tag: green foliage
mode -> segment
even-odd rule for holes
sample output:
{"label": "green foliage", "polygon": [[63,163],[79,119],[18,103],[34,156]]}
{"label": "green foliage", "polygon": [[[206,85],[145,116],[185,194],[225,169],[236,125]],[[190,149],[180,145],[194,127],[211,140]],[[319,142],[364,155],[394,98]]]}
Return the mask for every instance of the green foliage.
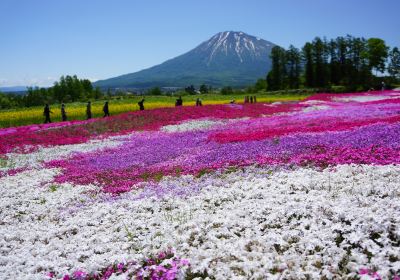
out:
{"label": "green foliage", "polygon": [[299,88],[300,83],[301,61],[301,54],[299,50],[292,45],[289,45],[289,50],[285,52],[286,57],[287,79],[287,83],[289,88],[292,89]]}
{"label": "green foliage", "polygon": [[233,90],[232,87],[228,86],[227,87],[223,87],[221,90],[221,94],[224,95],[228,95],[233,94]]}
{"label": "green foliage", "polygon": [[264,90],[268,89],[267,88],[267,83],[266,79],[258,79],[255,85],[254,86],[254,92],[258,92]]}
{"label": "green foliage", "polygon": [[310,87],[314,87],[314,78],[313,59],[313,46],[311,43],[307,42],[304,46],[302,50],[303,55],[304,59],[305,69],[305,86]]}
{"label": "green foliage", "polygon": [[[304,87],[315,88],[325,91],[342,91],[342,88],[333,88],[336,86],[344,86],[346,91],[364,90],[377,84],[377,78],[372,75],[372,70],[376,70],[376,72],[383,72],[388,55],[388,48],[383,40],[376,38],[367,39],[354,37],[348,35],[345,37],[338,37],[329,41],[328,40],[317,37],[311,42],[306,42],[301,51],[301,52],[291,45],[287,51],[279,47],[274,47],[271,52],[272,66],[272,70],[268,73],[267,78],[268,90],[271,91],[286,89],[292,89]],[[389,64],[390,73],[393,79],[399,68],[399,58],[398,49],[390,51],[389,56],[393,62]]]}
{"label": "green foliage", "polygon": [[276,90],[281,89],[285,87],[285,78],[287,73],[286,68],[286,53],[284,49],[278,46],[276,46],[272,48],[270,58],[271,56],[272,64],[272,69],[267,76],[268,90]]}
{"label": "green foliage", "polygon": [[205,94],[209,92],[209,87],[208,89],[207,85],[203,84],[201,85],[199,90],[201,94]]}
{"label": "green foliage", "polygon": [[157,96],[158,95],[162,95],[162,92],[160,88],[158,87],[153,87],[155,88],[151,88],[147,93],[149,95],[153,95]]}
{"label": "green foliage", "polygon": [[103,95],[99,88],[93,89],[92,85],[90,81],[86,79],[78,79],[76,75],[72,76],[62,76],[59,81],[55,82],[53,87],[48,88],[28,87],[26,95],[22,97],[22,105],[27,107],[38,106],[42,105],[46,103],[52,104],[56,102],[62,103],[63,102],[73,102],[81,100],[93,99],[97,99],[102,97]]}
{"label": "green foliage", "polygon": [[195,87],[192,85],[189,86],[185,88],[185,92],[189,94],[195,94],[196,92]]}
{"label": "green foliage", "polygon": [[388,48],[383,40],[378,38],[371,38],[367,40],[367,49],[368,47],[367,54],[366,54],[369,61],[369,66],[370,68],[380,72],[384,72],[385,68],[385,64],[388,54]]}
{"label": "green foliage", "polygon": [[390,61],[388,67],[388,71],[390,75],[393,79],[400,79],[400,52],[398,48],[396,47],[395,47],[390,51],[389,56]]}

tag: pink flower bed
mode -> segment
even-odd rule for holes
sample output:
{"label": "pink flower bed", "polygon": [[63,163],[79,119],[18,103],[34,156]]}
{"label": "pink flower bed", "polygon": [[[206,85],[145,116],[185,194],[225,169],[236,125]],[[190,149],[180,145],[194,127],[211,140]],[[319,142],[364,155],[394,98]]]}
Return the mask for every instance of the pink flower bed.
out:
{"label": "pink flower bed", "polygon": [[93,138],[124,134],[134,131],[143,130],[157,130],[162,126],[190,119],[209,118],[226,119],[246,117],[255,117],[265,114],[269,115],[282,112],[286,112],[297,110],[304,106],[296,104],[284,104],[273,106],[266,106],[263,104],[254,104],[250,105],[211,105],[198,107],[165,108],[146,111],[140,111],[122,114],[105,119],[95,119],[88,121],[83,121],[71,122],[67,124],[63,123],[46,125],[36,125],[14,128],[0,129],[0,154],[12,152],[26,153],[34,151],[40,146],[47,147],[51,146],[84,143]]}
{"label": "pink flower bed", "polygon": [[[56,182],[71,182],[82,185],[93,183],[102,186],[104,191],[114,193],[126,192],[136,187],[140,181],[157,180],[166,175],[193,174],[195,175],[232,166],[257,164],[270,165],[307,165],[325,167],[340,164],[400,164],[400,99],[385,99],[377,101],[358,103],[332,103],[328,109],[303,112],[298,108],[306,108],[301,104],[290,106],[291,114],[266,117],[259,117],[264,107],[269,108],[274,106],[248,105],[248,109],[252,108],[251,118],[205,131],[191,131],[176,133],[167,133],[152,131],[133,136],[120,147],[89,153],[81,153],[71,159],[49,162],[48,166],[62,168],[63,173],[56,178]],[[238,117],[238,113],[227,110],[223,114]]]}

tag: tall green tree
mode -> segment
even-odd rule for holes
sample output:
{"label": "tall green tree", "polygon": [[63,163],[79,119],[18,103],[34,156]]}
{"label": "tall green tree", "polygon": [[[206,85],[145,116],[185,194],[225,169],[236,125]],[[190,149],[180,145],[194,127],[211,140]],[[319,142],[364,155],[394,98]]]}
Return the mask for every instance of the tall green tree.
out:
{"label": "tall green tree", "polygon": [[208,85],[202,84],[199,89],[200,93],[204,94],[208,93],[209,89],[207,86]]}
{"label": "tall green tree", "polygon": [[314,70],[313,51],[313,45],[308,42],[303,46],[302,50],[303,56],[303,60],[305,67],[305,85],[308,87],[314,87],[315,83],[314,82]]}
{"label": "tall green tree", "polygon": [[400,52],[398,48],[399,47],[395,47],[390,51],[389,56],[388,72],[393,79],[400,79]]}
{"label": "tall green tree", "polygon": [[284,49],[278,46],[274,46],[271,51],[272,68],[267,78],[268,82],[267,82],[269,91],[270,90],[278,90],[284,88],[285,84],[286,72],[286,53]]}
{"label": "tall green tree", "polygon": [[329,64],[329,72],[330,74],[329,79],[331,84],[335,85],[339,84],[340,80],[340,68],[339,59],[336,40],[331,39],[329,43],[329,55],[330,59]]}
{"label": "tall green tree", "polygon": [[286,61],[287,83],[289,88],[294,89],[299,88],[300,83],[301,61],[301,54],[299,50],[300,49],[298,49],[292,45],[290,45],[288,50],[286,52]]}
{"label": "tall green tree", "polygon": [[326,49],[324,42],[318,37],[316,37],[313,41],[312,45],[313,49],[312,55],[313,57],[314,69],[314,82],[315,86],[320,87],[326,86],[327,70],[326,51],[327,47]]}
{"label": "tall green tree", "polygon": [[370,69],[375,69],[376,73],[379,72],[384,72],[385,68],[385,63],[387,59],[388,55],[388,51],[389,49],[386,45],[384,41],[384,40],[377,38],[370,38],[367,42],[368,53],[369,65]]}

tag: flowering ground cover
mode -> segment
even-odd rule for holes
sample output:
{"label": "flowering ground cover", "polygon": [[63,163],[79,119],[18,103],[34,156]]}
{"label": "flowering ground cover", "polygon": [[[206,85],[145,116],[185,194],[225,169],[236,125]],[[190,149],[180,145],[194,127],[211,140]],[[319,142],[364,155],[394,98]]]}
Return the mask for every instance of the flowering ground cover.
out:
{"label": "flowering ground cover", "polygon": [[9,279],[289,279],[398,279],[400,269],[400,92],[387,91],[351,94],[319,94],[299,102],[266,104],[262,103],[241,105],[212,105],[200,107],[163,108],[150,111],[129,113],[106,119],[50,125],[31,126],[0,130],[0,224],[0,278]]}
{"label": "flowering ground cover", "polygon": [[[21,108],[6,110],[0,110],[0,128],[13,127],[17,126],[43,123],[43,106],[37,107]],[[142,99],[143,96],[135,96],[137,95],[122,99],[114,99],[110,100],[110,111],[111,115],[115,115],[139,110],[138,102]],[[246,93],[241,94],[225,95],[213,93],[214,94],[202,94],[200,98],[202,99],[203,105],[218,104],[228,104],[233,98],[238,102],[243,102]],[[159,108],[174,107],[177,96],[145,96],[145,101],[144,105],[146,110]],[[301,100],[309,96],[309,94],[305,93],[267,95],[264,93],[257,96],[259,102],[269,102]],[[86,120],[86,102],[66,103],[66,109],[68,120]],[[92,114],[94,118],[102,117],[104,114],[102,110],[105,100],[92,101]],[[52,111],[51,120],[58,123],[62,120],[61,113],[61,104],[55,104],[50,106]],[[185,106],[194,106],[199,95],[188,95],[183,97]]]}

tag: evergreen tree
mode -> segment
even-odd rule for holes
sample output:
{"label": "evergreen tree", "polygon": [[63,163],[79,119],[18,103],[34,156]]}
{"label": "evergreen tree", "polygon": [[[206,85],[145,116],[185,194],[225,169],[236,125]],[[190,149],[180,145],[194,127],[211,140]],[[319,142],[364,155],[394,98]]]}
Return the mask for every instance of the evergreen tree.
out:
{"label": "evergreen tree", "polygon": [[329,64],[329,69],[330,77],[329,79],[331,84],[335,85],[339,84],[340,80],[340,69],[338,53],[337,48],[337,44],[335,40],[330,40],[329,45],[329,55],[330,59]]}
{"label": "evergreen tree", "polygon": [[208,93],[208,89],[209,90],[207,86],[208,85],[202,84],[199,89],[199,91],[203,94],[204,94]]}
{"label": "evergreen tree", "polygon": [[314,85],[318,87],[322,87],[326,85],[326,78],[327,74],[326,67],[327,64],[325,52],[326,49],[323,41],[318,37],[316,37],[313,42],[312,44],[313,50],[312,54],[314,67]]}
{"label": "evergreen tree", "polygon": [[272,68],[269,77],[267,77],[268,81],[268,89],[271,90],[277,90],[281,89],[285,87],[286,71],[286,53],[284,49],[278,46],[276,46],[272,48],[271,52]]}
{"label": "evergreen tree", "polygon": [[378,38],[370,38],[367,42],[368,53],[369,65],[370,69],[375,69],[376,73],[379,71],[380,72],[384,72],[385,68],[385,64],[388,54],[388,48],[383,40]]}
{"label": "evergreen tree", "polygon": [[305,85],[308,87],[314,87],[314,72],[313,53],[313,47],[311,43],[307,42],[303,47],[302,51],[303,55],[303,59],[305,67]]}
{"label": "evergreen tree", "polygon": [[400,79],[400,52],[398,48],[396,47],[395,47],[390,51],[389,56],[389,60],[388,71],[390,75],[393,79]]}
{"label": "evergreen tree", "polygon": [[288,50],[286,52],[286,57],[287,79],[287,83],[289,88],[294,89],[299,88],[300,82],[301,60],[301,55],[299,49],[296,48],[292,45],[290,45]]}

